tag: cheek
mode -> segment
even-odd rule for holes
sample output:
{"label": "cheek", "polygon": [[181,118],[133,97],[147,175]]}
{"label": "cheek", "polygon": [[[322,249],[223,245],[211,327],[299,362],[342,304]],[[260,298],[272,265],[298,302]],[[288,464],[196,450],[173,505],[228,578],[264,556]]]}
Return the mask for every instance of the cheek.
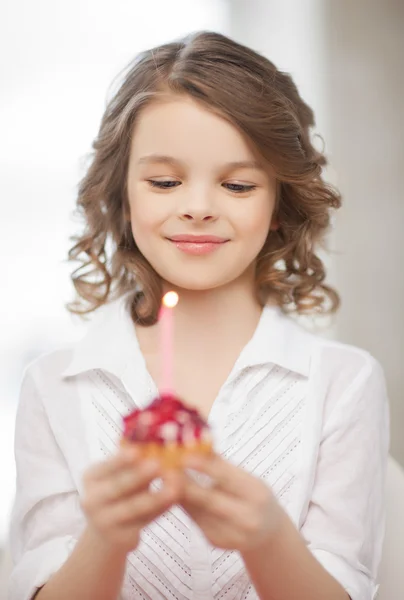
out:
{"label": "cheek", "polygon": [[270,228],[273,211],[272,203],[266,197],[256,202],[252,203],[244,213],[240,221],[240,225],[245,235],[255,240],[258,245],[266,240]]}
{"label": "cheek", "polygon": [[141,189],[133,190],[132,198],[129,199],[132,228],[133,233],[135,238],[147,238],[151,232],[156,230],[166,218],[164,203],[156,201],[156,198],[151,197],[148,193]]}

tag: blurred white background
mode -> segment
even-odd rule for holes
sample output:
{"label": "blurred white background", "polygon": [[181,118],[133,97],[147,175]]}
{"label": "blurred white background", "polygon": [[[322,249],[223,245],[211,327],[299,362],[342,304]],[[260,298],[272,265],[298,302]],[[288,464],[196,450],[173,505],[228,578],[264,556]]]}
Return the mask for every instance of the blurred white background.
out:
{"label": "blurred white background", "polygon": [[[8,521],[14,495],[13,429],[22,372],[27,363],[40,354],[81,337],[85,326],[78,319],[70,317],[63,306],[73,295],[69,275],[71,267],[65,263],[70,237],[78,227],[72,218],[78,182],[83,173],[83,161],[97,132],[111,85],[121,71],[138,52],[198,29],[211,29],[225,32],[228,21],[226,3],[218,0],[149,0],[145,2],[130,0],[71,0],[67,4],[48,0],[3,0],[0,30],[0,130],[3,134],[0,149],[1,194],[0,251],[3,284],[0,305],[0,388],[1,392],[0,413],[1,434],[0,439],[1,472],[0,499],[0,549],[5,545],[8,532]],[[0,582],[0,599],[6,596]]]}
{"label": "blurred white background", "polygon": [[[78,182],[83,173],[83,161],[96,135],[109,89],[120,72],[139,51],[202,28],[223,32],[267,55],[280,68],[292,74],[303,96],[316,111],[318,131],[324,136],[331,164],[326,177],[340,186],[345,202],[330,243],[334,251],[328,260],[331,279],[342,292],[343,308],[330,333],[336,338],[367,348],[382,362],[387,374],[392,405],[393,423],[392,453],[404,464],[404,438],[400,435],[404,422],[404,405],[402,401],[404,344],[404,285],[401,225],[404,221],[404,205],[402,189],[404,114],[403,109],[404,3],[400,0],[375,1],[371,0],[282,0],[113,0],[70,0],[69,4],[44,0],[2,0],[0,18],[0,130],[3,138],[0,146],[1,200],[0,225],[0,253],[2,274],[0,360],[0,453],[1,459],[0,548],[5,545],[14,490],[13,427],[22,372],[27,363],[40,354],[82,336],[85,325],[69,316],[63,305],[73,296],[69,276],[71,267],[65,263],[70,237],[78,228],[72,218]],[[0,578],[0,599],[5,597]]]}

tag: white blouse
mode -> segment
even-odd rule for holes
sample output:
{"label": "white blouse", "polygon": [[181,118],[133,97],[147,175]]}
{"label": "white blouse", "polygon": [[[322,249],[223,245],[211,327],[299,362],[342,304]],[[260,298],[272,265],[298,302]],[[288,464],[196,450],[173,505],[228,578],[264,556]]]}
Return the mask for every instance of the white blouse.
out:
{"label": "white blouse", "polygon": [[[389,412],[383,373],[378,363],[365,351],[321,338],[308,333],[278,309],[266,307],[251,341],[246,345],[212,407],[209,419],[217,450],[230,461],[263,479],[272,489],[319,562],[341,583],[353,600],[370,600],[376,597],[378,565],[380,561],[384,529],[384,482],[389,442]],[[64,564],[86,524],[80,505],[83,472],[93,463],[115,453],[122,429],[122,417],[135,406],[145,407],[157,391],[146,367],[127,308],[128,295],[101,308],[80,343],[42,356],[28,367],[23,378],[16,424],[15,447],[17,486],[10,538],[14,566],[10,583],[10,600],[27,600]],[[181,508],[176,506],[143,530],[140,545],[129,554],[120,600],[254,600],[258,598],[238,552],[213,548]]]}

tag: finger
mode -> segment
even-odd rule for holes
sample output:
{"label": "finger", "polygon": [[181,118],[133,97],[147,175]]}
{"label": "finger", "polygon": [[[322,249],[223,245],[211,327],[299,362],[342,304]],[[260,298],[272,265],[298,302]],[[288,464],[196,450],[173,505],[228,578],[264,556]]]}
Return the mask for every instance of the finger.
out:
{"label": "finger", "polygon": [[171,470],[163,473],[162,478],[163,485],[163,489],[165,489],[167,494],[170,494],[177,499],[181,498],[183,496],[186,483],[186,476],[182,470]]}
{"label": "finger", "polygon": [[244,504],[233,496],[228,494],[217,488],[212,488],[208,489],[200,486],[189,478],[186,482],[183,493],[183,504],[185,509],[204,511],[207,514],[229,520],[236,520],[244,510]]}
{"label": "finger", "polygon": [[139,461],[140,455],[139,449],[135,447],[131,448],[120,449],[118,453],[113,457],[96,464],[89,468],[85,475],[85,479],[88,481],[95,481],[104,479],[109,477],[113,474],[122,469]]}
{"label": "finger", "polygon": [[131,465],[124,469],[119,470],[114,476],[102,481],[98,483],[98,498],[103,503],[114,502],[126,496],[132,495],[138,491],[147,489],[152,481],[161,474],[161,464],[155,460],[146,460],[138,463],[135,467]]}
{"label": "finger", "polygon": [[122,502],[115,504],[113,509],[110,509],[109,516],[112,522],[119,524],[129,524],[135,521],[139,524],[143,525],[148,523],[167,510],[170,506],[178,501],[181,495],[181,488],[178,482],[171,481],[169,485],[165,486],[157,492],[151,492],[147,490],[140,492],[133,497],[131,497]]}
{"label": "finger", "polygon": [[[217,517],[208,513],[202,509],[195,506],[189,502],[182,502],[181,505],[182,508],[195,523],[202,529],[208,526],[214,530],[217,525]],[[224,520],[221,520],[222,525]]]}
{"label": "finger", "polygon": [[213,455],[209,457],[197,456],[190,456],[185,460],[185,468],[191,468],[212,478],[215,483],[215,486],[238,497],[244,497],[246,491],[255,483],[255,479],[251,474],[232,464],[218,455]]}

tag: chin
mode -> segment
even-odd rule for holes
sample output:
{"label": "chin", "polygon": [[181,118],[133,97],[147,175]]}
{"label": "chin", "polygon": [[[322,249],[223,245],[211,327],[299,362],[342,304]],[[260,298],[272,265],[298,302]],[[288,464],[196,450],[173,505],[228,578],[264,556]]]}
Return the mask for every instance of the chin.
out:
{"label": "chin", "polygon": [[224,278],[223,275],[211,276],[198,276],[197,272],[189,275],[182,273],[177,276],[171,273],[164,277],[165,281],[177,289],[181,289],[189,291],[207,291],[222,287],[230,283],[234,280],[238,278],[236,274],[235,277],[228,277]]}

